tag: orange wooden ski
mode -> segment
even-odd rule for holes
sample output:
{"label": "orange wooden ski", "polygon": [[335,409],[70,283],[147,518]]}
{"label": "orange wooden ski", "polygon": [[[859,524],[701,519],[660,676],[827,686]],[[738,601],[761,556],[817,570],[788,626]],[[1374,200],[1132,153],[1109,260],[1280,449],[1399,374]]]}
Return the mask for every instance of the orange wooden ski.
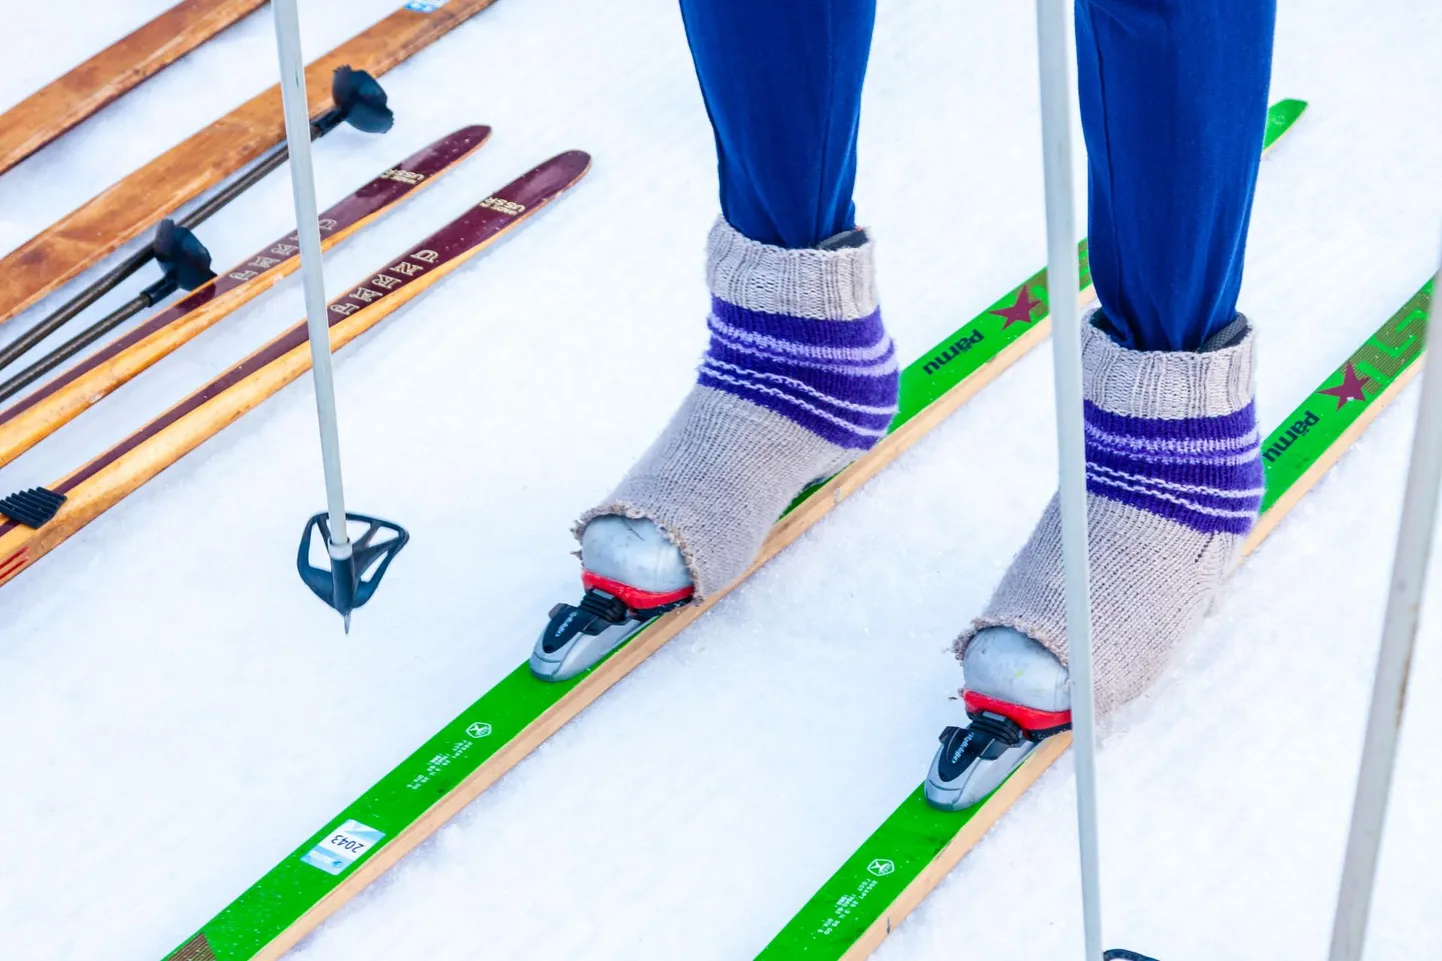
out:
{"label": "orange wooden ski", "polygon": [[0,115],[0,173],[6,171],[167,66],[256,10],[267,0],[183,0]]}
{"label": "orange wooden ski", "polygon": [[[285,136],[279,87],[274,85],[129,175],[0,260],[0,323],[13,317],[157,223],[162,218],[254,160]],[[329,105],[331,75],[336,67],[346,65],[378,75],[401,63],[495,1],[491,0],[412,0],[402,8],[308,65],[306,76],[312,116]]]}

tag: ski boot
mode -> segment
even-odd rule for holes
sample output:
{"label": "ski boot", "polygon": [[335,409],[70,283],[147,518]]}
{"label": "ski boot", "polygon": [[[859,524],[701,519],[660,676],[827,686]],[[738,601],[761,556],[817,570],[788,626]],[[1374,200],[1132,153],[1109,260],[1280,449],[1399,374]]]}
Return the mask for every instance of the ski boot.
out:
{"label": "ski boot", "polygon": [[695,592],[692,580],[680,551],[651,520],[607,515],[590,520],[582,535],[583,586],[586,592],[578,605],[558,604],[550,610],[550,620],[536,642],[529,662],[532,674],[542,680],[556,682],[568,680],[597,664],[650,619],[688,602]]}
{"label": "ski boot", "polygon": [[987,797],[1021,764],[1041,740],[1070,729],[1070,681],[1067,669],[1039,643],[1009,627],[991,627],[980,632],[968,647],[963,664],[965,683],[963,698],[970,723],[964,727],[948,726],[940,736],[941,745],[932,762],[924,788],[926,800],[934,807],[954,812],[969,808]]}

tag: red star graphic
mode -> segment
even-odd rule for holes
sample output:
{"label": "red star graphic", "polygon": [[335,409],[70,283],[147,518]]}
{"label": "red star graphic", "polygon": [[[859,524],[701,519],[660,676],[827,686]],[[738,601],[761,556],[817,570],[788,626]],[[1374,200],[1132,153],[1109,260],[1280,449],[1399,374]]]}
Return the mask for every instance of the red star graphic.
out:
{"label": "red star graphic", "polygon": [[1338,411],[1351,400],[1365,401],[1364,382],[1357,374],[1353,365],[1349,362],[1345,367],[1342,381],[1338,386],[1322,389],[1318,393],[1336,397]]}
{"label": "red star graphic", "polygon": [[1028,287],[1023,285],[1013,306],[1005,309],[989,311],[989,313],[1005,318],[1003,330],[1015,323],[1033,323],[1032,311],[1042,303],[1041,299],[1033,297]]}

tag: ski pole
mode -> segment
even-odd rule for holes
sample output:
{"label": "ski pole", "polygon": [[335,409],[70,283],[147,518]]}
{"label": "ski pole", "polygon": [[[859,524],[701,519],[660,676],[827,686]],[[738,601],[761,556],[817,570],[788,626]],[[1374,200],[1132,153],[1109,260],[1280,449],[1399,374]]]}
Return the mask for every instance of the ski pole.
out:
{"label": "ski pole", "polygon": [[[297,563],[303,582],[342,615],[348,633],[351,611],[370,598],[390,560],[409,538],[400,526],[345,510],[320,234],[310,144],[311,140],[296,0],[273,0],[281,87],[293,193],[327,500],[327,511],[311,518],[304,529]],[[307,558],[316,531],[322,532],[330,562],[328,570],[312,566]],[[353,545],[347,531],[347,518],[370,525]],[[381,531],[395,535],[387,541],[373,542]]]}
{"label": "ski pole", "polygon": [[1075,86],[1073,62],[1073,10],[1071,0],[1036,0],[1048,260],[1047,289],[1052,320],[1056,415],[1059,458],[1059,489],[1066,601],[1066,624],[1072,683],[1072,725],[1076,760],[1077,806],[1085,952],[1085,961],[1102,961],[1095,744],[1095,711],[1092,666],[1086,476],[1082,400],[1082,369],[1079,307],[1075,293],[1079,286],[1072,178],[1071,121]]}
{"label": "ski pole", "polygon": [[[215,277],[209,270],[210,255],[191,231],[288,160],[288,144],[280,144],[271,150],[233,181],[213,194],[178,222],[164,220],[154,242],[133,253],[0,351],[0,370],[9,365],[153,260],[160,260],[165,272],[160,280],[94,325],[98,336],[178,289],[191,290]],[[336,69],[332,85],[334,106],[310,122],[310,139],[319,138],[344,122],[368,133],[383,133],[394,123],[384,90],[369,73],[342,66]],[[55,363],[65,360],[67,355],[56,358]],[[167,243],[167,228],[173,240]]]}
{"label": "ski pole", "polygon": [[[1442,365],[1434,358],[1422,374],[1423,380],[1374,683],[1334,921],[1329,961],[1356,961],[1362,957],[1409,676],[1436,519],[1439,485],[1442,480]],[[1439,269],[1429,310],[1429,322],[1436,317],[1437,291],[1442,288],[1442,273]]]}
{"label": "ski pole", "polygon": [[114,326],[154,304],[177,289],[191,290],[213,279],[215,275],[210,269],[211,255],[187,226],[168,219],[162,222],[153,241],[143,249],[135,252],[67,303],[0,350],[0,370],[8,366],[152,260],[159,260],[163,269],[162,277],[101,321]]}
{"label": "ski pole", "polygon": [[[125,321],[157,303],[178,289],[192,290],[214,279],[215,275],[210,268],[211,256],[190,231],[168,219],[163,221],[149,250],[162,264],[163,276],[133,298],[23,369],[0,383],[0,400],[12,396],[88,346]],[[55,328],[42,324],[0,352],[0,369],[22,354]]]}

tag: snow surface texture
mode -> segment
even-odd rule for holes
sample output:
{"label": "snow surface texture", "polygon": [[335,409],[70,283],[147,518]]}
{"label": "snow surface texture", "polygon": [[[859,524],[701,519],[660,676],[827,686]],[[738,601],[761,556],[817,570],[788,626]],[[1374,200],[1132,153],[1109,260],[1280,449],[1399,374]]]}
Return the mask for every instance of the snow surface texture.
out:
{"label": "snow surface texture", "polygon": [[[340,130],[316,146],[322,204],[455,126],[492,123],[493,142],[453,175],[329,256],[330,290],[361,277],[533,163],[572,146],[596,155],[591,177],[521,233],[445,281],[339,356],[337,372],[349,506],[404,521],[415,537],[350,633],[297,582],[291,559],[303,519],[324,505],[309,379],[286,390],[91,525],[0,593],[0,958],[157,960],[527,655],[549,605],[579,592],[569,522],[618,478],[686,391],[704,344],[703,240],[715,209],[712,143],[672,1],[504,0],[384,79],[399,120],[384,138]],[[961,717],[948,641],[982,603],[1055,485],[1050,350],[1037,351],[578,719],[299,948],[304,959],[749,959],[924,774],[939,728]],[[1109,724],[1100,753],[1106,940],[1170,960],[1322,958],[1328,936],[1415,406],[1413,387],[1243,569],[1226,601],[1155,691]],[[1273,92],[1313,104],[1261,173],[1243,307],[1260,325],[1262,420],[1271,426],[1420,285],[1437,264],[1442,16],[1433,4],[1291,1],[1281,11]],[[883,305],[903,358],[913,357],[1042,264],[1044,251],[1032,5],[923,0],[882,6],[865,109],[857,203],[878,237]],[[1081,951],[1071,761],[1063,759],[876,954],[881,959],[1052,961]],[[274,80],[272,25],[263,11],[0,179],[0,249],[11,248],[134,167]],[[1432,590],[1420,641],[1369,949],[1371,960],[1442,957],[1437,766],[1424,735],[1442,723],[1442,595]],[[52,481],[303,314],[296,276],[0,473],[4,490]],[[165,7],[170,0],[11,5],[0,104],[10,104]],[[290,228],[289,183],[282,173],[203,227],[218,267],[233,264]],[[398,0],[307,0],[303,48],[313,57],[386,13]],[[15,337],[59,297],[0,330]]]}

